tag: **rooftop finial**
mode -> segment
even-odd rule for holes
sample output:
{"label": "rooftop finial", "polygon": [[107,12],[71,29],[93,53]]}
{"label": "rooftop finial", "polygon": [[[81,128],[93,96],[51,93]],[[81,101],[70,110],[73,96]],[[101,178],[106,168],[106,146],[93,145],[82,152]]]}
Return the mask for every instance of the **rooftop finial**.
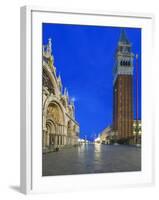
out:
{"label": "rooftop finial", "polygon": [[48,40],[48,48],[47,49],[51,56],[52,52],[52,39],[50,37]]}
{"label": "rooftop finial", "polygon": [[58,80],[61,81],[61,76],[59,72]]}
{"label": "rooftop finial", "polygon": [[74,108],[75,97],[72,97],[70,101],[70,103]]}
{"label": "rooftop finial", "polygon": [[69,96],[68,90],[67,89],[67,93],[66,94],[68,98]]}
{"label": "rooftop finial", "polygon": [[67,90],[68,89],[64,88],[64,93],[65,97],[67,94]]}

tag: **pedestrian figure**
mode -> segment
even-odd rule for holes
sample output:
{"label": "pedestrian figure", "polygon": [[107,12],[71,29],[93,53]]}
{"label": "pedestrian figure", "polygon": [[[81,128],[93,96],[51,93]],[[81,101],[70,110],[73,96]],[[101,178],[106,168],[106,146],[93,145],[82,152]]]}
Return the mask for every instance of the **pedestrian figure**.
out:
{"label": "pedestrian figure", "polygon": [[57,146],[55,149],[56,152],[59,151],[59,147]]}

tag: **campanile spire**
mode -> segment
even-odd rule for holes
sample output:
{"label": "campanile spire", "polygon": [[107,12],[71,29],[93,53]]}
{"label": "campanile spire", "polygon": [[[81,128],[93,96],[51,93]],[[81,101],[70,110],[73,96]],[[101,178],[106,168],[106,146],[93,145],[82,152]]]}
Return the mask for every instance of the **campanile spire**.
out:
{"label": "campanile spire", "polygon": [[128,39],[124,28],[121,29],[121,30],[119,42],[125,44],[129,44],[130,43]]}

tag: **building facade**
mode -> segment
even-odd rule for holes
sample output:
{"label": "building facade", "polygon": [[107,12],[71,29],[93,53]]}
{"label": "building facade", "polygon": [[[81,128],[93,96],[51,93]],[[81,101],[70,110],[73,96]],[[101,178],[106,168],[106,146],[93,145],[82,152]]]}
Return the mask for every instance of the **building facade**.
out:
{"label": "building facade", "polygon": [[116,136],[117,141],[124,140],[128,142],[129,143],[133,143],[133,61],[134,55],[131,50],[131,44],[128,39],[127,37],[124,29],[122,29],[116,52],[115,55],[115,65],[113,71],[113,129]]}
{"label": "building facade", "polygon": [[111,142],[111,140],[113,135],[111,134],[113,134],[112,129],[112,128],[113,127],[109,126],[103,130],[99,135],[101,145],[102,144],[110,144]]}
{"label": "building facade", "polygon": [[79,132],[79,125],[75,119],[75,108],[74,103],[69,97],[66,87],[63,92],[63,87],[61,77],[57,76],[56,69],[54,65],[54,58],[52,54],[52,43],[50,38],[47,45],[43,45],[42,60],[42,92],[43,96],[42,103],[42,109],[43,125],[42,142],[43,152],[52,151],[57,147],[61,148],[65,146],[70,146],[78,144]]}
{"label": "building facade", "polygon": [[136,144],[141,144],[142,129],[142,127],[141,120],[134,120],[133,123],[133,128],[134,142]]}

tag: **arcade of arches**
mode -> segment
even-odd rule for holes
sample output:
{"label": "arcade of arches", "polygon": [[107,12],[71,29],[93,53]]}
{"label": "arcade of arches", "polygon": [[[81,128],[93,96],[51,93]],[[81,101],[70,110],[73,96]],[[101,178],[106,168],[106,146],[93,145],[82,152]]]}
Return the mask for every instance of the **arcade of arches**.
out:
{"label": "arcade of arches", "polygon": [[75,109],[74,102],[70,100],[67,89],[64,89],[64,93],[62,86],[61,77],[56,75],[56,69],[54,65],[54,59],[52,53],[52,46],[50,38],[47,45],[43,46],[43,82],[42,86],[43,92],[43,135],[42,139],[43,147],[43,152],[46,152],[54,150],[57,147],[61,148],[68,145],[75,145],[78,143],[79,131],[79,125],[75,119]]}

